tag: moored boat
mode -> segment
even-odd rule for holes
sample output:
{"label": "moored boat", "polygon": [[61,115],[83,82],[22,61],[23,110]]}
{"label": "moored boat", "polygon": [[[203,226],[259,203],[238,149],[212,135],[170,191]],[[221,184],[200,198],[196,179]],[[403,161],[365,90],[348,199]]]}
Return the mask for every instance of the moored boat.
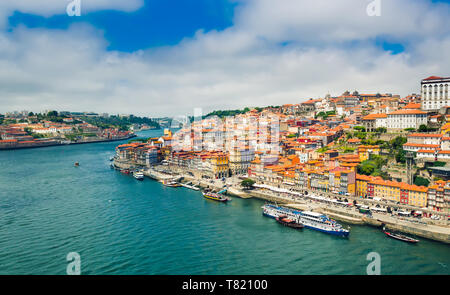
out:
{"label": "moored boat", "polygon": [[287,215],[281,215],[275,218],[277,222],[285,226],[290,227],[296,229],[302,229],[304,226],[300,223],[293,219],[289,219]]}
{"label": "moored boat", "polygon": [[130,174],[130,173],[129,169],[123,169],[119,171],[122,173],[125,174]]}
{"label": "moored boat", "polygon": [[349,235],[349,230],[343,228],[340,224],[326,216],[326,215],[314,212],[304,211],[300,211],[271,204],[267,204],[262,207],[263,209],[263,215],[273,218],[277,218],[281,215],[287,215],[291,219],[293,219],[300,223],[305,227],[333,235],[348,237]]}
{"label": "moored boat", "polygon": [[173,180],[163,180],[161,181],[164,186],[173,187],[180,187],[181,185],[177,182]]}
{"label": "moored boat", "polygon": [[409,237],[405,235],[396,233],[390,232],[385,229],[385,227],[383,227],[383,231],[388,237],[399,240],[410,243],[415,243],[419,242],[419,240]]}
{"label": "moored boat", "polygon": [[133,173],[133,177],[136,179],[141,181],[144,180],[144,176],[143,172],[137,171]]}
{"label": "moored boat", "polygon": [[230,200],[222,195],[216,193],[210,192],[202,192],[203,196],[208,199],[221,202],[226,202]]}

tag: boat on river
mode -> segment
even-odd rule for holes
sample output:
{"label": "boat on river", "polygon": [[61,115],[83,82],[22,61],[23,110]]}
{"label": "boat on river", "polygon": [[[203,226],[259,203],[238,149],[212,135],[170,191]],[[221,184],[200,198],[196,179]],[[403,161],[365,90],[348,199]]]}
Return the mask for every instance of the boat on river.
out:
{"label": "boat on river", "polygon": [[262,207],[264,216],[270,217],[275,219],[281,215],[286,215],[290,218],[303,225],[304,227],[319,231],[333,235],[348,237],[349,235],[349,230],[344,228],[338,223],[334,220],[323,214],[309,211],[301,211],[280,206],[273,204],[267,204]]}
{"label": "boat on river", "polygon": [[209,192],[202,192],[203,196],[208,199],[220,202],[225,202],[229,201],[229,199],[221,194],[208,191]]}
{"label": "boat on river", "polygon": [[410,243],[417,243],[420,241],[418,240],[413,238],[402,234],[396,233],[391,232],[387,231],[385,227],[383,227],[383,231],[388,237],[402,241]]}
{"label": "boat on river", "polygon": [[171,187],[179,187],[181,186],[180,183],[177,182],[171,179],[167,179],[165,180],[161,180],[161,181],[164,186]]}
{"label": "boat on river", "polygon": [[143,172],[139,171],[137,171],[133,173],[133,177],[136,179],[141,181],[144,180],[144,176]]}
{"label": "boat on river", "polygon": [[287,215],[281,215],[275,218],[277,222],[285,226],[290,227],[296,229],[303,229],[304,226],[300,223],[293,219],[289,219]]}

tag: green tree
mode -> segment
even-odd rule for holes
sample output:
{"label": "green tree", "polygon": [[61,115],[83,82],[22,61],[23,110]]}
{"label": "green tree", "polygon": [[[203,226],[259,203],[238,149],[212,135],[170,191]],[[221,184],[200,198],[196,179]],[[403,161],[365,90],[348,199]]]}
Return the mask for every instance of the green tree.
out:
{"label": "green tree", "polygon": [[247,178],[248,179],[244,179],[241,183],[241,186],[247,189],[248,189],[252,188],[255,183],[255,181],[251,179]]}
{"label": "green tree", "polygon": [[430,181],[425,178],[418,176],[416,176],[414,180],[414,184],[420,186],[428,186],[430,182]]}
{"label": "green tree", "polygon": [[390,141],[390,144],[393,150],[403,149],[403,143],[404,145],[407,141],[407,139],[406,137],[398,136],[396,137]]}
{"label": "green tree", "polygon": [[420,124],[418,131],[421,132],[427,132],[428,130],[427,126],[423,124],[421,126]]}
{"label": "green tree", "polygon": [[49,111],[47,114],[48,117],[57,117],[58,116],[58,112],[56,111]]}
{"label": "green tree", "polygon": [[375,132],[380,133],[386,133],[387,132],[387,128],[385,127],[378,127],[380,128],[376,128],[375,131]]}
{"label": "green tree", "polygon": [[405,163],[406,161],[406,156],[405,158],[406,153],[403,149],[399,149],[401,150],[398,150],[395,156],[395,158],[398,164],[399,163]]}

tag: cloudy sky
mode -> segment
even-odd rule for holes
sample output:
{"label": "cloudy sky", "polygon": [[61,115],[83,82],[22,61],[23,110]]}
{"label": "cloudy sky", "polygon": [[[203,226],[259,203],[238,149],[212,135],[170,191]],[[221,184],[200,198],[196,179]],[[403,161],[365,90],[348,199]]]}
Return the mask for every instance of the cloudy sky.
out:
{"label": "cloudy sky", "polygon": [[346,90],[357,90],[361,93],[391,93],[405,95],[419,92],[420,80],[431,75],[450,76],[450,0],[375,0],[380,5],[380,16],[368,16],[367,8],[374,0],[109,0],[81,0],[81,16],[68,16],[66,9],[72,0],[26,0],[0,1],[0,113],[16,110],[40,111],[46,109],[124,113],[153,116],[192,114],[193,108],[201,107],[205,113],[212,110],[298,103],[310,98],[322,97],[326,94],[339,95]]}

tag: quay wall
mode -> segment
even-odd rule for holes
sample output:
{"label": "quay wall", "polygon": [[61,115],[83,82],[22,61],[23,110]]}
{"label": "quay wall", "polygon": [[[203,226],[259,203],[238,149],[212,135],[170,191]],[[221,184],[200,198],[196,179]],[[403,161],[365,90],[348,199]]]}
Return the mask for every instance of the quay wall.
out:
{"label": "quay wall", "polygon": [[[334,219],[341,221],[348,224],[365,225],[380,227],[385,224],[386,228],[428,239],[450,244],[450,228],[431,224],[412,224],[406,221],[397,219],[389,215],[375,214],[371,217],[361,213],[344,208],[336,207],[327,204],[314,202],[303,202],[297,199],[281,195],[271,194],[256,190],[245,191],[241,190],[236,187],[229,187],[227,193],[228,194],[243,198],[255,198],[276,203],[285,206],[302,210],[310,210],[322,213],[327,215]],[[209,188],[219,190],[223,189],[223,184],[210,183],[209,181],[186,175],[180,175],[182,183],[189,181],[202,188]],[[166,177],[173,178],[174,175],[151,173],[149,168],[144,174],[155,179],[162,179]],[[130,164],[114,161],[116,166],[125,169],[130,168]]]}

